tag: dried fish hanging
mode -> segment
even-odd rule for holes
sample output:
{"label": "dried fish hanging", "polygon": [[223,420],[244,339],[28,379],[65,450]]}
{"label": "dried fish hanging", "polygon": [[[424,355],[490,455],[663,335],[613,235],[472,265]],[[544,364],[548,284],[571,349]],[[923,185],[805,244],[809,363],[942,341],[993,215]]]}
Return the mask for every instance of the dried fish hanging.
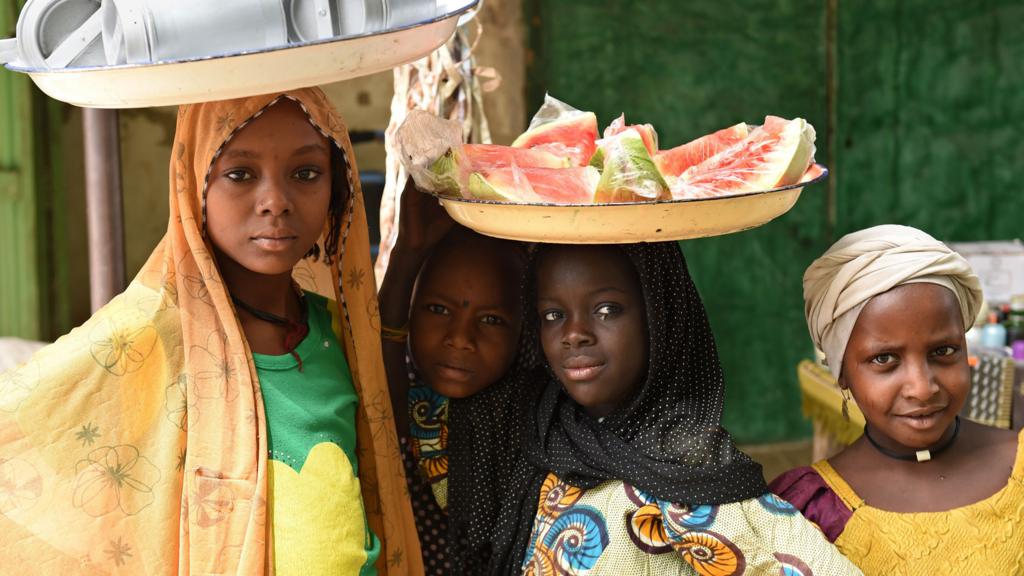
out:
{"label": "dried fish hanging", "polygon": [[[394,69],[394,95],[391,106],[391,118],[385,133],[386,164],[385,171],[385,185],[380,207],[380,227],[381,237],[378,256],[375,265],[375,274],[378,284],[382,281],[397,234],[400,214],[400,196],[408,177],[395,146],[395,134],[410,110],[419,109],[462,123],[464,142],[491,143],[491,137],[483,105],[483,93],[496,89],[500,81],[494,68],[476,66],[473,51],[484,32],[478,18],[474,19],[459,27],[451,40],[424,59]],[[476,33],[471,40],[469,27]]]}

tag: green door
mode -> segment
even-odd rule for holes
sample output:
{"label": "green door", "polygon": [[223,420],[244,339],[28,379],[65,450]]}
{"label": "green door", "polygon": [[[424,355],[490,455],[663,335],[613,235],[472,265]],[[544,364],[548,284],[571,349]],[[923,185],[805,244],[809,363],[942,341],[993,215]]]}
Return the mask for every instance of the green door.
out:
{"label": "green door", "polygon": [[[62,247],[67,214],[59,208],[63,199],[61,165],[55,151],[59,150],[61,105],[42,95],[27,76],[0,69],[0,336],[14,336],[31,339],[51,339],[68,329],[68,283],[66,279],[66,252],[59,252],[56,247]],[[0,37],[13,37],[20,3],[9,1],[0,2]]]}

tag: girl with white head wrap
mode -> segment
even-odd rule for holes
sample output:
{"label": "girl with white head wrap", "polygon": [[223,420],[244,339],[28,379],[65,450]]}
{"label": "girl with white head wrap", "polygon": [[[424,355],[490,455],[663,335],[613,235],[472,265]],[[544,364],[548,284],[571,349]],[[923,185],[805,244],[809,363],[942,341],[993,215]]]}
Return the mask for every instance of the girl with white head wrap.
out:
{"label": "girl with white head wrap", "polygon": [[[867,422],[864,435],[834,457],[783,473],[770,484],[770,490],[796,507],[868,576],[879,574],[965,574],[993,576],[1024,573],[1024,531],[1019,528],[1024,519],[1024,452],[1019,434],[963,420],[957,415],[971,387],[963,334],[972,324],[982,301],[981,285],[965,259],[921,230],[887,224],[845,235],[807,269],[803,281],[806,320],[815,345],[824,352],[830,372],[855,395]],[[945,287],[956,301],[936,288],[904,285],[921,283]]]}
{"label": "girl with white head wrap", "polygon": [[812,339],[817,347],[824,352],[828,366],[835,377],[839,378],[848,341],[861,311],[870,299],[901,285],[912,283],[931,283],[946,287],[954,293],[961,308],[965,331],[971,327],[982,302],[981,285],[966,259],[926,233],[911,227],[896,225],[880,225],[846,235],[833,245],[806,270],[803,279],[805,314]]}

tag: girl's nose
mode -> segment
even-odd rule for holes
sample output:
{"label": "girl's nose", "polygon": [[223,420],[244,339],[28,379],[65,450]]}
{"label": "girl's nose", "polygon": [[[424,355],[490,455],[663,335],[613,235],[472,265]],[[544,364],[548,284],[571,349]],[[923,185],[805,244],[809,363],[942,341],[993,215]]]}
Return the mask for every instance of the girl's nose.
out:
{"label": "girl's nose", "polygon": [[567,347],[574,348],[592,345],[594,342],[593,332],[588,324],[581,319],[570,318],[564,323],[563,338],[563,344]]}
{"label": "girl's nose", "polygon": [[908,398],[923,402],[931,399],[938,390],[938,386],[934,379],[933,373],[927,361],[923,359],[919,361],[907,361],[905,365],[906,367],[905,378],[902,389],[902,394]]}
{"label": "girl's nose", "polygon": [[453,317],[447,328],[445,335],[445,344],[450,347],[458,350],[469,351],[475,350],[475,335],[473,329],[473,319]]}
{"label": "girl's nose", "polygon": [[260,188],[256,205],[258,214],[278,216],[291,212],[293,208],[290,195],[285,184],[268,179],[264,183]]}

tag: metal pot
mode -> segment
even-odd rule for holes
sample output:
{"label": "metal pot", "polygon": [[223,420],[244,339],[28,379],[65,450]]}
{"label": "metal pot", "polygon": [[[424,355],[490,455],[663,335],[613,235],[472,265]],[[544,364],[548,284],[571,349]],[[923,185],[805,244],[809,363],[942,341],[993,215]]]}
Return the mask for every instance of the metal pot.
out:
{"label": "metal pot", "polygon": [[105,62],[100,34],[101,28],[99,0],[29,0],[22,10],[17,23],[17,51],[12,50],[10,41],[6,41],[7,49],[2,51],[0,61],[19,60],[33,67],[54,69],[72,66],[88,66],[101,65]]}
{"label": "metal pot", "polygon": [[289,21],[290,39],[295,42],[306,42],[337,37],[347,37],[376,32],[424,22],[436,17],[437,0],[284,0]]}
{"label": "metal pot", "polygon": [[364,35],[426,22],[437,16],[438,0],[56,0],[28,0],[19,17],[16,39],[0,40],[0,62],[20,61],[28,67],[42,69],[147,63],[218,56],[282,47],[291,42],[306,42]]}
{"label": "metal pot", "polygon": [[287,23],[281,0],[177,0],[170,2],[159,0],[104,0],[104,41],[108,64],[143,63],[214,56],[283,46],[287,44]]}

